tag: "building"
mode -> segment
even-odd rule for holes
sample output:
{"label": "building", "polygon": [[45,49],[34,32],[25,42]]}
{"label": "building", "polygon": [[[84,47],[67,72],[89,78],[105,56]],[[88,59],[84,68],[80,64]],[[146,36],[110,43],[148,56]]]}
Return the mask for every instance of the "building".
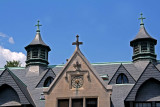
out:
{"label": "building", "polygon": [[140,29],[138,33],[134,39],[129,43],[133,50],[132,62],[102,63],[96,63],[90,64],[81,51],[79,45],[83,44],[79,41],[79,37],[77,34],[77,40],[72,44],[77,46],[73,54],[70,58],[65,65],[49,65],[48,58],[48,54],[50,50],[51,50],[49,46],[44,43],[41,37],[39,27],[39,20],[38,22],[36,35],[32,42],[27,46],[25,48],[27,52],[26,67],[20,67],[8,68],[0,69],[0,106],[23,107],[70,107],[160,107],[160,62],[156,59],[155,46],[157,44],[157,40],[150,36],[147,32],[144,26],[142,14],[141,13],[141,18]]}

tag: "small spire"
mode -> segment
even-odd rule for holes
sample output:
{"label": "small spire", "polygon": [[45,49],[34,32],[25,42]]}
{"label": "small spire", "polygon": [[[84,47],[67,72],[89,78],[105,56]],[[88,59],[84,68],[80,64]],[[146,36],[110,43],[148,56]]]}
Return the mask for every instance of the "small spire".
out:
{"label": "small spire", "polygon": [[40,21],[38,19],[38,22],[37,20],[38,24],[34,26],[37,26],[37,28],[36,32],[40,32],[40,31],[39,27],[43,25],[40,25],[39,23]]}
{"label": "small spire", "polygon": [[76,45],[77,49],[78,48],[80,47],[78,46],[83,44],[83,42],[79,42],[79,35],[77,35],[76,38],[77,38],[76,42],[73,42],[72,45]]}
{"label": "small spire", "polygon": [[141,20],[141,21],[140,25],[144,25],[143,20],[147,18],[143,17],[143,13],[139,14],[141,15],[141,17],[137,19]]}

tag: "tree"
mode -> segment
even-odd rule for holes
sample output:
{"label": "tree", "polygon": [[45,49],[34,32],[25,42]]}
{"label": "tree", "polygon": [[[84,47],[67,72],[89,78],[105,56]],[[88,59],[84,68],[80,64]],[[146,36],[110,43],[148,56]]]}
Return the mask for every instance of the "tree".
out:
{"label": "tree", "polygon": [[6,61],[7,65],[6,63],[5,67],[21,67],[21,65],[20,61],[16,61],[14,60],[12,61]]}

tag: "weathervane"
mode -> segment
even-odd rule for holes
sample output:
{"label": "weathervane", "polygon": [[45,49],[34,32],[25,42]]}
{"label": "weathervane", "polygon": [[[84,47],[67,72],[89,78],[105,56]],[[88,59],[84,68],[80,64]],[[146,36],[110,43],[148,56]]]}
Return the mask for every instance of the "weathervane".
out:
{"label": "weathervane", "polygon": [[43,25],[40,25],[39,23],[40,21],[38,19],[37,23],[38,21],[38,24],[34,26],[37,26],[37,32],[41,32],[40,31],[39,27]]}
{"label": "weathervane", "polygon": [[76,42],[73,42],[72,45],[76,45],[77,49],[78,48],[80,47],[78,46],[83,44],[83,42],[79,42],[79,36],[77,34],[76,38],[77,38]]}
{"label": "weathervane", "polygon": [[143,20],[147,18],[143,17],[143,16],[142,12],[141,15],[140,13],[141,17],[137,19],[141,20],[141,21],[140,25],[144,25]]}

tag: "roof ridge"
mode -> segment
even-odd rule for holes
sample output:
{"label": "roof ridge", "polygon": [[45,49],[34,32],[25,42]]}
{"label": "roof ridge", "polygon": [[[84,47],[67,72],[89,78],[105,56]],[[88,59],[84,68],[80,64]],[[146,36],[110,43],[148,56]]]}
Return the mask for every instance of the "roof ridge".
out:
{"label": "roof ridge", "polygon": [[11,71],[9,70],[11,69],[7,68],[8,72],[11,73],[15,78],[16,76],[16,80],[17,78],[21,83],[27,87],[25,83],[22,81]]}

